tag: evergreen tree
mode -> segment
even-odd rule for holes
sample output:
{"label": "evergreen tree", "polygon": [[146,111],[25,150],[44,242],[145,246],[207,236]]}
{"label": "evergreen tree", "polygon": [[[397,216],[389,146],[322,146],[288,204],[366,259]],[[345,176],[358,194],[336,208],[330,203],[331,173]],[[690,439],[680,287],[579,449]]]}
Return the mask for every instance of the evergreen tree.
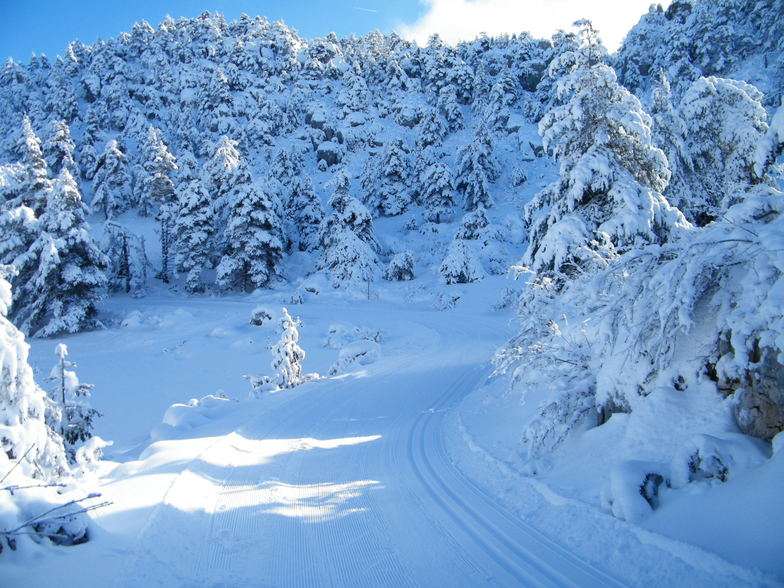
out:
{"label": "evergreen tree", "polygon": [[235,186],[229,196],[232,202],[226,233],[227,246],[217,268],[216,282],[219,288],[225,290],[238,289],[243,291],[267,286],[277,273],[277,267],[282,257],[283,249],[281,224],[276,212],[277,207],[269,195],[258,186],[251,183],[243,183]]}
{"label": "evergreen tree", "polygon": [[689,183],[694,170],[694,164],[686,141],[687,130],[686,122],[672,104],[670,82],[662,69],[653,94],[652,119],[652,135],[653,143],[665,153],[671,174],[669,184],[663,193],[668,201],[682,211],[688,220],[695,224],[701,224],[698,219],[692,214],[695,210],[690,203],[693,197]]}
{"label": "evergreen tree", "polygon": [[213,215],[212,206],[208,194],[199,178],[195,177],[182,183],[177,187],[178,207],[175,224],[175,229],[177,246],[176,263],[178,271],[186,273],[186,290],[190,293],[200,292],[205,288],[202,279],[203,270],[211,269],[211,248],[215,229],[213,223]]}
{"label": "evergreen tree", "polygon": [[[28,477],[47,481],[57,478],[68,469],[61,438],[49,433],[45,420],[46,406],[46,394],[34,381],[33,372],[28,362],[29,348],[22,333],[7,319],[11,305],[11,286],[4,276],[0,276],[0,355],[3,359],[0,369],[0,465],[0,471],[7,473],[15,468]],[[2,269],[7,274],[9,267]]]}
{"label": "evergreen tree", "polygon": [[451,243],[444,259],[441,264],[439,271],[445,284],[463,284],[481,280],[484,275],[481,265],[469,245],[461,239],[456,238]]}
{"label": "evergreen tree", "polygon": [[428,147],[440,147],[447,132],[447,128],[443,121],[441,116],[435,108],[427,108],[417,127],[417,148],[422,151]]}
{"label": "evergreen tree", "polygon": [[306,355],[304,351],[298,344],[299,335],[298,328],[302,324],[299,318],[293,319],[286,308],[283,308],[280,324],[281,330],[281,336],[277,343],[271,347],[273,358],[271,365],[274,373],[270,382],[277,389],[283,389],[296,387],[303,382],[301,363]]}
{"label": "evergreen tree", "polygon": [[356,286],[373,280],[378,272],[378,259],[376,253],[379,247],[374,234],[371,216],[366,207],[349,194],[350,182],[346,169],[341,169],[336,172],[333,182],[335,190],[329,201],[329,205],[333,212],[324,218],[319,231],[319,240],[321,255],[317,263],[317,269],[329,271],[334,286],[352,285]]}
{"label": "evergreen tree", "polygon": [[25,173],[19,199],[11,203],[12,206],[24,205],[29,207],[37,214],[41,214],[46,204],[48,194],[51,189],[51,182],[48,178],[48,172],[47,165],[44,159],[40,140],[33,130],[29,116],[25,115],[22,120],[21,131],[16,146],[15,153],[20,163],[24,167]]}
{"label": "evergreen tree", "polygon": [[465,209],[470,211],[481,205],[487,208],[491,207],[493,203],[489,185],[498,177],[498,169],[492,154],[493,148],[491,139],[487,128],[482,124],[477,131],[472,141],[457,153],[457,169],[456,188],[464,197]]}
{"label": "evergreen tree", "polygon": [[136,182],[137,187],[136,202],[140,216],[150,216],[160,207],[173,204],[175,199],[174,185],[169,175],[177,169],[176,160],[162,139],[160,131],[150,125],[146,139],[141,146],[142,168]]}
{"label": "evergreen tree", "polygon": [[407,156],[402,141],[398,139],[392,141],[382,153],[368,162],[362,181],[362,186],[365,191],[365,203],[372,211],[389,216],[395,216],[404,213],[411,201],[411,195],[407,185],[409,175]]}
{"label": "evergreen tree", "polygon": [[107,270],[107,279],[110,290],[125,292],[136,298],[144,296],[146,292],[147,280],[147,271],[149,264],[146,253],[144,237],[132,233],[118,223],[108,220],[103,227],[109,241],[105,250],[109,261],[109,266]]}
{"label": "evergreen tree", "polygon": [[753,86],[741,81],[711,77],[698,79],[689,87],[680,104],[680,112],[687,125],[685,133],[688,151],[693,163],[693,174],[689,177],[692,197],[684,207],[690,216],[695,219],[698,225],[704,225],[718,217],[732,205],[740,201],[752,186],[768,180],[755,174],[755,151],[768,130],[766,111],[761,103],[763,95]]}
{"label": "evergreen tree", "polygon": [[616,253],[640,244],[662,242],[674,228],[687,224],[682,215],[668,204],[660,193],[666,188],[670,175],[665,154],[652,145],[650,126],[651,121],[638,100],[617,83],[614,71],[602,62],[603,49],[589,21],[579,21],[582,42],[580,49],[569,61],[574,65],[559,83],[562,104],[546,114],[539,124],[544,146],[560,162],[560,179],[539,193],[526,207],[526,221],[530,227],[528,248],[522,263],[536,272],[553,272],[557,275],[571,277],[596,264],[600,266]]}
{"label": "evergreen tree", "polygon": [[13,317],[22,330],[36,336],[48,337],[61,333],[72,333],[97,326],[95,303],[102,298],[106,285],[105,269],[109,262],[90,236],[85,220],[85,208],[74,180],[67,169],[63,169],[49,195],[45,211],[38,221],[38,232],[28,250],[17,256],[13,263],[19,270],[19,276],[14,281],[16,293]]}
{"label": "evergreen tree", "polygon": [[451,131],[461,130],[464,126],[464,117],[457,98],[456,90],[451,86],[446,86],[439,91],[438,100],[438,106],[448,124]]}
{"label": "evergreen tree", "polygon": [[52,368],[49,379],[52,385],[49,391],[49,400],[46,420],[50,429],[54,430],[62,440],[69,462],[76,463],[76,451],[79,445],[92,437],[93,422],[95,418],[102,415],[90,406],[89,400],[93,385],[80,382],[74,368],[78,367],[75,363],[67,359],[68,349],[66,345],[61,343],[55,347],[55,354],[59,360]]}
{"label": "evergreen tree", "polygon": [[320,226],[324,218],[324,209],[314,190],[312,180],[307,176],[294,179],[291,193],[285,207],[286,217],[292,223],[286,234],[295,236],[297,247],[300,251],[314,251],[318,246],[318,235]]}
{"label": "evergreen tree", "polygon": [[73,154],[75,150],[75,144],[71,138],[68,124],[63,120],[56,120],[51,123],[49,137],[43,147],[43,151],[47,162],[52,173],[58,175],[63,168],[67,168],[72,175],[77,175],[77,168]]}
{"label": "evergreen tree", "polygon": [[414,279],[414,261],[413,254],[409,251],[405,251],[395,255],[390,261],[383,274],[383,278],[389,281],[406,281]]}
{"label": "evergreen tree", "polygon": [[102,212],[106,219],[114,218],[128,209],[132,200],[131,178],[128,170],[126,157],[119,147],[117,140],[112,140],[107,143],[104,151],[98,163],[93,182],[93,198],[91,204],[92,210]]}
{"label": "evergreen tree", "polygon": [[222,221],[226,221],[226,215],[231,203],[227,198],[228,193],[237,185],[250,182],[250,176],[246,165],[237,148],[238,143],[227,136],[222,135],[215,146],[212,155],[203,168],[202,181],[210,196],[217,214]]}
{"label": "evergreen tree", "polygon": [[451,213],[454,207],[454,188],[451,170],[445,163],[433,163],[425,169],[421,176],[420,185],[419,199],[425,208],[425,216],[429,221],[438,223]]}

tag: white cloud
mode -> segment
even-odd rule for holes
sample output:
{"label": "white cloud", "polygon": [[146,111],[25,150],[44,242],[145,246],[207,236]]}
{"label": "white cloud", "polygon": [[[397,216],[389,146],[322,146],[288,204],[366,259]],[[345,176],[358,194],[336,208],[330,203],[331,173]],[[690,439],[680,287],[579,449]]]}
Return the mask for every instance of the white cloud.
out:
{"label": "white cloud", "polygon": [[[438,33],[445,42],[452,43],[462,40],[471,40],[483,32],[491,36],[529,32],[536,38],[549,38],[558,29],[570,30],[573,22],[581,18],[590,18],[608,49],[612,52],[619,46],[626,33],[648,9],[652,0],[422,0],[428,7],[427,11],[418,21],[409,24],[403,23],[396,28],[401,36],[424,45],[432,33]],[[666,7],[670,1],[664,0],[662,4]]]}

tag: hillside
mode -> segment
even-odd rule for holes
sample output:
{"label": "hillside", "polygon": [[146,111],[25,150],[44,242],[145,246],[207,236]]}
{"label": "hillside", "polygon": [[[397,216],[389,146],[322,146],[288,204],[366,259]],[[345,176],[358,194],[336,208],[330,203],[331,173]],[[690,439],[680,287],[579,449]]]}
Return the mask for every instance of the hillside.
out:
{"label": "hillside", "polygon": [[[782,8],[780,1],[673,2],[666,11],[653,6],[611,56],[588,20],[545,41],[522,34],[448,46],[435,37],[423,48],[392,35],[304,39],[285,25],[247,16],[229,23],[219,14],[147,24],[92,46],[73,42],[61,57],[6,64],[0,75],[0,294],[3,332],[0,475],[11,490],[0,501],[3,564],[17,585],[41,585],[62,564],[68,584],[385,585],[608,585],[774,585],[784,578],[780,556],[784,512],[775,496],[784,475],[779,433],[784,429],[784,343],[781,158],[784,147]],[[38,524],[38,512],[96,491],[113,504]]]}

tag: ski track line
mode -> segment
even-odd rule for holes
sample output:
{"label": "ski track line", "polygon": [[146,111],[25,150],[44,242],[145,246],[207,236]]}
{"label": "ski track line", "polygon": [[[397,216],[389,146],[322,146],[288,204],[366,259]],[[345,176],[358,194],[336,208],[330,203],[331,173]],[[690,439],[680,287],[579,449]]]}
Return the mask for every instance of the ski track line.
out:
{"label": "ski track line", "polygon": [[[449,545],[451,554],[462,567],[466,575],[487,582],[491,581],[490,575],[476,564],[475,559],[469,555],[438,518],[434,517],[433,509],[426,506],[424,501],[426,497],[417,492],[412,486],[406,484],[405,489],[406,496],[419,511],[422,519],[435,529],[441,540]],[[402,472],[404,467],[414,469],[407,453],[407,443],[411,430],[403,428],[402,424],[407,420],[408,415],[399,415],[395,420],[395,424],[401,423],[401,425],[392,427],[395,435],[387,445],[386,462],[390,471]],[[418,411],[423,412],[425,408]]]}
{"label": "ski track line", "polygon": [[[526,585],[602,585],[620,585],[617,581],[578,558],[553,541],[505,511],[487,494],[478,490],[473,482],[456,469],[447,456],[441,429],[445,410],[454,409],[455,402],[450,403],[463,389],[472,387],[481,378],[476,369],[467,379],[468,385],[459,381],[450,387],[438,400],[435,406],[418,417],[409,440],[408,452],[418,478],[426,486],[432,498],[480,548],[511,576],[514,582]],[[525,546],[532,544],[538,547],[536,554]],[[482,510],[476,509],[475,504],[481,504]],[[475,500],[466,500],[469,495]]]}

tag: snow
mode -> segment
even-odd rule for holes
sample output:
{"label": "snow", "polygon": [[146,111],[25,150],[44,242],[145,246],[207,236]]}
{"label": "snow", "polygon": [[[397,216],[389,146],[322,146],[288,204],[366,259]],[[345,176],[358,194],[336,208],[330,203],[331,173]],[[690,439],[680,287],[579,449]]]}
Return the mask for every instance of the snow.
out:
{"label": "snow", "polygon": [[[266,344],[277,339],[276,329],[248,324],[254,308],[280,309],[283,293],[271,292],[235,297],[191,297],[185,311],[180,298],[160,291],[140,300],[116,296],[105,303],[118,312],[132,307],[136,319],[99,331],[67,337],[70,355],[79,359],[79,376],[95,384],[92,402],[105,416],[97,421],[96,433],[115,442],[105,453],[97,489],[113,504],[92,513],[91,541],[70,551],[28,549],[4,565],[4,578],[14,586],[46,585],[56,564],[61,585],[292,585],[333,583],[343,586],[404,585],[651,585],[663,582],[694,585],[771,585],[782,575],[775,538],[782,521],[777,501],[768,495],[782,482],[781,457],[744,471],[726,484],[715,484],[695,495],[662,494],[662,506],[638,528],[617,520],[585,493],[588,483],[567,494],[556,470],[538,478],[515,474],[520,458],[514,443],[519,426],[519,408],[503,390],[501,378],[490,378],[494,348],[510,334],[509,313],[490,310],[486,301],[506,280],[492,277],[480,283],[461,286],[458,304],[446,312],[433,309],[428,301],[403,303],[399,284],[385,283],[384,300],[356,301],[337,292],[320,294],[296,309],[302,320],[299,343],[307,352],[303,370],[328,374],[329,366],[354,347],[382,349],[373,363],[347,363],[340,373],[251,400],[241,374],[263,371],[271,358]],[[628,433],[630,419],[616,414],[605,426],[589,431],[611,445]],[[576,448],[573,460],[585,462],[570,474],[580,481],[581,471],[598,479],[605,470],[601,454],[587,455]],[[51,341],[33,340],[32,358],[39,371],[51,364]],[[754,550],[744,533],[725,538],[733,524],[770,539],[770,547]],[[739,500],[749,504],[752,527],[735,519],[742,513],[727,506]],[[636,508],[650,509],[639,495]]]}
{"label": "snow", "polygon": [[[8,64],[0,124],[10,138],[0,156],[15,157],[14,119],[29,102],[26,135],[33,168],[0,164],[0,198],[37,205],[21,185],[27,172],[48,183],[34,133],[45,119],[67,109],[80,156],[79,188],[95,206],[80,236],[107,234],[112,295],[96,303],[102,329],[30,341],[36,382],[49,374],[55,344],[80,364],[69,380],[92,382],[97,434],[77,449],[68,489],[37,489],[17,500],[0,487],[0,532],[54,503],[96,491],[111,504],[90,513],[90,542],[67,550],[26,536],[14,552],[0,554],[0,583],[18,586],[152,585],[175,586],[445,586],[780,585],[784,581],[781,435],[769,442],[781,425],[759,403],[777,403],[782,345],[782,197],[774,188],[784,132],[781,108],[768,125],[761,92],[743,82],[696,77],[737,67],[774,88],[774,75],[752,71],[760,56],[722,57],[671,81],[688,120],[648,118],[645,103],[617,82],[646,91],[647,77],[593,62],[601,48],[589,23],[582,23],[582,50],[576,37],[558,35],[552,48],[529,38],[483,39],[462,46],[417,48],[380,34],[358,39],[304,41],[282,24],[205,15],[85,48],[75,44],[80,57],[48,67]],[[43,418],[22,335],[6,323],[8,351],[1,362]],[[18,248],[41,209],[3,210],[0,254]],[[528,247],[525,265],[553,271],[527,284],[507,276]],[[639,57],[651,40],[639,34],[616,63]],[[67,125],[60,124],[60,140],[45,144],[48,160],[67,149]],[[669,136],[682,143],[680,167],[664,159]],[[697,214],[710,185],[717,187],[710,218]],[[171,236],[154,210],[162,200],[173,219]],[[666,48],[651,61],[678,71]],[[11,296],[0,279],[0,309],[6,314]],[[720,137],[733,157],[712,160]],[[653,8],[640,32],[666,18]],[[533,121],[543,115],[544,146]],[[109,155],[97,172],[97,146]],[[560,177],[544,148],[559,156]],[[75,264],[63,276],[80,276]]]}

